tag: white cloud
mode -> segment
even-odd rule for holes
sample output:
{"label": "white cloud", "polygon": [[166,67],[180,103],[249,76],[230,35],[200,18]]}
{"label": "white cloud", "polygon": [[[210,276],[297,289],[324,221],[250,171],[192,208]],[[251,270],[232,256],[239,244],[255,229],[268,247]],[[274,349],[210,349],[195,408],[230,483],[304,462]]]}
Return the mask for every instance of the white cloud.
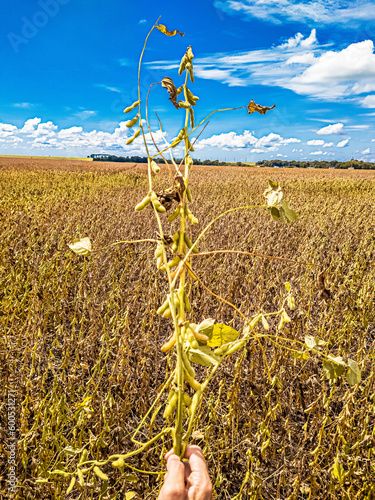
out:
{"label": "white cloud", "polygon": [[95,111],[91,110],[85,110],[75,113],[75,117],[76,116],[82,120],[85,120],[95,115],[96,113]]}
{"label": "white cloud", "polygon": [[367,0],[356,0],[343,2],[339,0],[318,0],[306,2],[301,2],[294,0],[280,0],[276,2],[272,0],[230,0],[228,1],[216,0],[214,4],[216,8],[220,9],[230,14],[248,15],[250,20],[255,17],[264,21],[268,21],[276,24],[280,24],[286,22],[313,22],[321,24],[351,23],[357,25],[362,21],[368,22],[375,19],[374,5],[372,1]]}
{"label": "white cloud", "polygon": [[350,138],[348,138],[344,140],[339,142],[336,147],[341,148],[348,146]]}
{"label": "white cloud", "polygon": [[33,107],[33,104],[27,102],[23,102],[21,103],[17,103],[13,104],[14,107],[24,109],[29,109]]}
{"label": "white cloud", "polygon": [[[241,86],[256,85],[277,86],[291,90],[298,94],[305,95],[315,99],[340,101],[350,99],[361,94],[375,91],[375,64],[374,43],[370,39],[360,42],[351,44],[341,50],[327,50],[327,45],[322,45],[318,42],[316,30],[314,28],[307,37],[299,32],[285,42],[267,49],[230,53],[221,53],[211,54],[205,57],[195,57],[194,62],[195,74],[201,78],[218,81],[231,86]],[[156,61],[148,64],[153,69],[160,69],[167,70],[179,68],[179,61]],[[270,0],[262,0],[263,4]],[[372,101],[368,99],[365,104]],[[282,6],[276,8],[282,10]]]}
{"label": "white cloud", "polygon": [[[14,146],[15,143],[22,143],[23,149],[28,151],[32,148],[40,150],[61,150],[69,152],[77,152],[78,155],[85,155],[99,151],[109,151],[116,152],[120,150],[122,155],[145,154],[143,141],[141,136],[134,140],[131,146],[126,145],[127,140],[134,133],[126,126],[126,122],[120,122],[113,132],[108,132],[93,130],[86,133],[82,127],[76,126],[59,130],[57,126],[52,121],[42,122],[40,118],[34,118],[26,121],[23,127],[19,128],[10,124],[0,123],[0,137],[1,147]],[[163,134],[159,129],[153,135],[156,143],[160,145],[164,145]],[[151,144],[151,138],[146,134],[147,141]],[[154,147],[150,146],[153,155],[155,151]]]}
{"label": "white cloud", "polygon": [[41,121],[41,119],[36,117],[32,119],[28,119],[25,123],[23,127],[20,131],[20,133],[29,134],[33,133],[34,132],[36,127]]}
{"label": "white cloud", "polygon": [[370,39],[362,42],[354,43],[341,51],[327,51],[320,56],[314,59],[313,63],[303,73],[292,78],[286,87],[300,94],[308,95],[320,98],[340,98],[350,95],[356,95],[375,90],[375,63],[374,44]]}
{"label": "white cloud", "polygon": [[224,150],[239,149],[254,147],[254,149],[250,152],[257,152],[274,151],[281,146],[287,145],[291,143],[296,143],[301,142],[300,139],[294,138],[287,138],[285,139],[279,135],[274,133],[269,134],[260,138],[255,137],[250,131],[246,130],[241,134],[236,134],[235,132],[223,133],[218,135],[214,135],[209,138],[200,140],[195,146],[195,149],[202,149],[206,147],[211,147],[220,148]]}
{"label": "white cloud", "polygon": [[314,151],[316,152],[311,152],[310,155],[321,155],[324,153],[321,151]]}
{"label": "white cloud", "polygon": [[370,148],[369,148],[365,149],[365,150],[360,153],[364,155],[370,154]]}
{"label": "white cloud", "polygon": [[361,102],[362,106],[366,108],[375,108],[375,95],[367,95]]}
{"label": "white cloud", "polygon": [[327,126],[322,128],[316,132],[319,135],[343,134],[343,127],[344,127],[343,123],[338,123],[334,124],[331,124]]}
{"label": "white cloud", "polygon": [[308,142],[307,140],[307,145],[317,146],[321,146],[326,142],[323,140],[309,140]]}

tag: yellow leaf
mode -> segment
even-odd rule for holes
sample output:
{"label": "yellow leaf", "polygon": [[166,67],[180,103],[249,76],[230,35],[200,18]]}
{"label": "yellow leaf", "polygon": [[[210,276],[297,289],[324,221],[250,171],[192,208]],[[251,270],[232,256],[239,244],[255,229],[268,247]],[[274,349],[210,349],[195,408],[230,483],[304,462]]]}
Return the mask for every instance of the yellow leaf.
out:
{"label": "yellow leaf", "polygon": [[134,492],[128,492],[127,494],[126,492],[125,499],[126,500],[131,500],[135,497],[136,493]]}
{"label": "yellow leaf", "polygon": [[155,26],[159,31],[168,36],[173,36],[177,34],[177,33],[181,35],[182,36],[184,36],[185,33],[181,33],[180,31],[176,30],[171,31],[167,30],[166,26],[165,26],[161,24]]}
{"label": "yellow leaf", "polygon": [[248,105],[248,107],[247,105],[248,114],[251,114],[256,111],[261,114],[266,114],[267,111],[272,109],[276,107],[276,105],[270,106],[272,107],[262,106],[261,105],[254,103],[256,102],[252,99]]}

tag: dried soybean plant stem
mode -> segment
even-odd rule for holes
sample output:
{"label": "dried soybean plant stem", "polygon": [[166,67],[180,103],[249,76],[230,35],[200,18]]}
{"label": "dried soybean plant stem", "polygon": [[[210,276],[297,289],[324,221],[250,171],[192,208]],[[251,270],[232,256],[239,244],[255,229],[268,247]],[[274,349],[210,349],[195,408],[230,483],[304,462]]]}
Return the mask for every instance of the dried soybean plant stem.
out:
{"label": "dried soybean plant stem", "polygon": [[301,264],[308,266],[313,266],[314,264],[286,258],[269,255],[257,253],[258,252],[251,252],[232,250],[219,250],[204,252],[195,253],[191,253],[190,257],[194,257],[205,256],[209,255],[225,253],[238,254],[258,257],[271,259],[273,260],[277,260],[294,263]]}
{"label": "dried soybean plant stem", "polygon": [[168,162],[160,151],[160,150],[155,141],[150,127],[148,116],[148,103],[150,91],[152,86],[160,84],[162,82],[158,82],[150,84],[147,95],[146,100],[146,120],[149,133],[155,148],[163,159],[166,165],[168,165]]}
{"label": "dried soybean plant stem", "polygon": [[[141,106],[141,99],[140,80],[142,60],[144,54],[148,39],[152,32],[155,28],[161,16],[159,17],[151,29],[146,37],[141,54],[139,61],[138,72],[138,93],[139,107],[138,105],[139,111],[139,126],[142,133],[143,140],[147,155],[148,159],[150,156],[146,139],[142,123]],[[150,192],[152,189],[152,184],[151,171],[150,162],[148,162],[148,168],[149,186]]]}
{"label": "dried soybean plant stem", "polygon": [[[181,173],[174,159],[171,149],[169,149],[169,153],[170,155],[171,161],[175,168],[177,173],[179,174]],[[163,135],[163,139],[165,143],[166,144],[168,145],[169,144],[167,140],[165,139],[164,134],[162,127],[161,121],[157,113],[154,111],[159,123],[159,128]],[[170,169],[169,163],[167,163],[168,168]],[[159,153],[161,154],[160,151],[159,149]]]}

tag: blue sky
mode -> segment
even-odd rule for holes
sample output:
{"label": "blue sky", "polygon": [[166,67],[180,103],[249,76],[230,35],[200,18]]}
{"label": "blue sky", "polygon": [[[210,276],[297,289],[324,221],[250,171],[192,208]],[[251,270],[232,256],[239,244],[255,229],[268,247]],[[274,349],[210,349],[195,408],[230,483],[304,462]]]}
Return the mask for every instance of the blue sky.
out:
{"label": "blue sky", "polygon": [[[289,0],[194,0],[182,3],[141,0],[134,2],[94,0],[3,0],[0,51],[1,64],[0,123],[0,154],[80,156],[104,152],[127,156],[144,153],[141,140],[137,138],[130,147],[125,145],[132,132],[124,125],[128,118],[122,110],[137,98],[137,66],[144,39],[158,17],[169,30],[175,29],[185,32],[185,36],[168,37],[154,29],[145,52],[141,83],[144,98],[150,85],[169,75],[179,87],[183,80],[178,75],[179,61],[190,44],[194,53],[195,82],[190,89],[201,98],[194,109],[197,121],[214,109],[247,105],[252,98],[258,104],[277,107],[263,116],[256,113],[248,116],[245,110],[216,114],[197,141],[194,156],[201,159],[217,159],[231,161],[254,161],[273,158],[303,160],[348,160],[352,158],[375,162],[375,0],[319,0],[300,2]],[[159,144],[164,144],[153,110],[158,112],[168,139],[173,140],[183,124],[184,110],[175,110],[164,88],[153,86],[150,96],[151,127]]]}

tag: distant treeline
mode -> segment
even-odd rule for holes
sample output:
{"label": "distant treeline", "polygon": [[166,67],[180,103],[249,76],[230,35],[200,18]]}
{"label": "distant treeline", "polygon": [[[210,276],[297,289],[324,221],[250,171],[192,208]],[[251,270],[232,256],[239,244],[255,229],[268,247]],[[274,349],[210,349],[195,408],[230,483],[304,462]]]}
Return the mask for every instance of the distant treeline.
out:
{"label": "distant treeline", "polygon": [[[113,155],[95,155],[93,154],[89,156],[94,159],[93,161],[129,162],[138,163],[147,163],[147,157],[133,156],[129,157],[125,157]],[[198,159],[194,159],[194,165],[235,165],[242,166],[240,165],[246,166],[246,164],[239,162],[221,162],[218,160],[204,160],[202,161]],[[176,163],[180,163],[183,159],[175,159]],[[168,161],[169,165],[172,162]]]}
{"label": "distant treeline", "polygon": [[256,165],[260,167],[278,167],[301,168],[326,168],[345,169],[375,169],[375,163],[365,162],[352,159],[350,161],[342,162],[334,160],[330,161],[295,161],[267,160],[258,161]]}
{"label": "distant treeline", "polygon": [[[330,161],[297,161],[293,160],[289,161],[284,161],[276,159],[271,160],[263,160],[250,164],[260,167],[278,167],[301,168],[321,168],[325,169],[329,168],[342,169],[375,169],[375,163],[365,162],[353,159],[349,161],[343,162],[334,160]],[[93,154],[89,156],[95,161],[125,162],[140,163],[147,163],[147,157],[133,156],[127,157],[112,155],[95,155]],[[239,166],[248,166],[250,163],[242,162],[224,162],[217,160],[204,160],[194,159],[194,164],[199,165],[209,165],[222,166],[226,165]],[[176,163],[180,163],[182,159],[176,159]]]}

